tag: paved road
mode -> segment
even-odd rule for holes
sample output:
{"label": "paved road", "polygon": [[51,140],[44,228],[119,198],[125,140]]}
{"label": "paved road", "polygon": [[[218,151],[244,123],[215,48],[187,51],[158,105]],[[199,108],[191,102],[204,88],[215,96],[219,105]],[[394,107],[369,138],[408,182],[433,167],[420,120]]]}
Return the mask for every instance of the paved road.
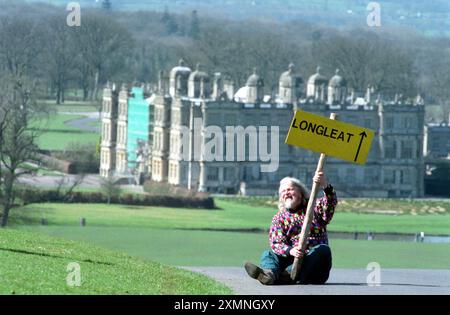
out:
{"label": "paved road", "polygon": [[[28,185],[37,187],[52,188],[57,187],[60,181],[64,178],[64,185],[69,186],[74,183],[78,176],[76,175],[70,175],[64,174],[60,176],[51,176],[29,175],[25,175],[19,178],[19,182]],[[79,187],[88,188],[96,188],[100,187],[101,183],[101,177],[97,174],[93,175],[86,175]]]}
{"label": "paved road", "polygon": [[367,295],[418,294],[450,294],[450,270],[429,270],[407,269],[381,269],[381,286],[368,286],[366,280],[370,272],[364,269],[332,269],[328,282],[324,285],[291,285],[265,286],[248,276],[243,268],[235,267],[183,267],[186,269],[204,274],[225,284],[231,288],[236,294],[249,295],[317,295],[321,294],[330,295],[359,295],[363,294]]}
{"label": "paved road", "polygon": [[[63,174],[59,176],[51,176],[29,175],[24,175],[17,180],[21,183],[34,187],[48,188],[46,189],[56,188],[62,179],[64,179],[64,187],[68,187],[76,181],[78,176],[74,175]],[[102,179],[99,175],[95,174],[90,174],[85,176],[83,180],[79,185],[80,188],[98,189],[101,185]],[[131,191],[137,193],[144,193],[143,186],[135,185],[120,185],[121,188],[127,191]]]}
{"label": "paved road", "polygon": [[85,116],[85,117],[73,120],[66,121],[65,124],[85,131],[92,132],[100,132],[100,127],[91,125],[91,123],[99,121],[99,117],[100,117],[98,112],[61,112],[61,114],[74,115],[80,115]]}

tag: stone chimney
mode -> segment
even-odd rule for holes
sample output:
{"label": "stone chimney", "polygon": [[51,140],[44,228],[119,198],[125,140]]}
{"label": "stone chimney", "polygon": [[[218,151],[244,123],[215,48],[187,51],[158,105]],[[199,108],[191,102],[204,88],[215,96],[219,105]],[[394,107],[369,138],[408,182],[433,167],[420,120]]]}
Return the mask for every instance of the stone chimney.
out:
{"label": "stone chimney", "polygon": [[226,93],[229,100],[233,100],[235,92],[234,82],[231,80],[224,80],[224,90]]}
{"label": "stone chimney", "polygon": [[370,84],[367,88],[366,93],[366,102],[369,103],[371,102],[371,89]]}
{"label": "stone chimney", "polygon": [[222,93],[222,80],[221,73],[217,72],[214,74],[213,89],[213,93],[212,95],[213,99],[218,100],[220,96]]}

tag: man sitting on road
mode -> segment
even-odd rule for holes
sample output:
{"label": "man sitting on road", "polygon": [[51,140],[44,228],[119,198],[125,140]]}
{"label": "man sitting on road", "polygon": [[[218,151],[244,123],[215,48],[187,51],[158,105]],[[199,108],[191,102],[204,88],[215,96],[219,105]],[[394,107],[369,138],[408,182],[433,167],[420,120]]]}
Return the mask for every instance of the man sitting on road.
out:
{"label": "man sitting on road", "polygon": [[327,181],[323,172],[317,172],[313,178],[316,183],[320,184],[324,192],[324,196],[316,202],[306,249],[304,253],[298,249],[299,238],[306,212],[309,196],[307,189],[297,178],[285,177],[280,181],[279,194],[279,210],[273,218],[269,233],[270,249],[264,252],[261,257],[261,268],[249,262],[245,262],[245,268],[250,277],[258,280],[265,285],[290,283],[290,271],[295,257],[304,257],[301,266],[298,284],[324,284],[328,279],[332,263],[331,251],[328,245],[328,240],[326,226],[332,219],[337,202],[336,194],[333,188]]}

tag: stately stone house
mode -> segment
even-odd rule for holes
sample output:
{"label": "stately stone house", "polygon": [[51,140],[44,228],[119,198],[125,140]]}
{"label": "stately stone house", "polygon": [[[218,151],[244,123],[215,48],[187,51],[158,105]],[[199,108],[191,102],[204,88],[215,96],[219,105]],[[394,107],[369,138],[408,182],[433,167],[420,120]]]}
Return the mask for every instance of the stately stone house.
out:
{"label": "stately stone house", "polygon": [[[194,71],[182,62],[172,69],[167,80],[161,72],[157,88],[151,92],[147,89],[135,87],[130,90],[125,85],[120,89],[107,85],[103,93],[102,141],[100,173],[103,177],[134,175],[198,190],[219,193],[258,195],[275,193],[280,179],[286,176],[295,176],[310,186],[319,154],[296,147],[289,146],[284,143],[295,110],[300,109],[327,117],[334,111],[340,120],[372,129],[376,133],[366,164],[363,166],[328,157],[325,170],[329,180],[342,195],[376,197],[421,197],[424,193],[424,163],[423,158],[424,108],[422,99],[406,100],[397,96],[392,100],[384,100],[370,87],[362,96],[350,90],[345,80],[337,70],[334,76],[327,78],[318,69],[306,82],[295,72],[293,64],[280,75],[278,95],[270,96],[264,94],[264,80],[254,70],[243,87],[237,88],[231,80],[216,72],[212,77],[198,66]],[[230,125],[244,130],[244,137],[239,140],[237,134],[230,135]],[[278,166],[272,171],[262,171],[262,166],[270,164]],[[214,153],[214,159],[204,154],[205,148]],[[224,137],[215,139],[211,145],[215,133]],[[272,156],[254,152],[265,153],[278,152]]]}
{"label": "stately stone house", "polygon": [[439,123],[429,123],[425,126],[424,145],[424,154],[430,158],[446,158],[450,157],[450,124],[444,122]]}

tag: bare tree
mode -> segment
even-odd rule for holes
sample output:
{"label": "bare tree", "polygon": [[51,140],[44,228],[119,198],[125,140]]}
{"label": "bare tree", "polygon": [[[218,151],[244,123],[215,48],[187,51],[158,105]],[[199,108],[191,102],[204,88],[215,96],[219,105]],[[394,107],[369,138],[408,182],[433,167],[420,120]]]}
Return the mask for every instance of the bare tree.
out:
{"label": "bare tree", "polygon": [[46,111],[34,101],[35,82],[27,79],[38,73],[41,54],[40,44],[43,38],[42,33],[35,20],[18,17],[5,17],[0,20],[0,66],[5,69],[0,78],[0,105],[2,109],[0,147],[0,161],[1,167],[0,178],[1,203],[3,207],[2,219],[0,225],[3,227],[7,225],[10,210],[13,206],[15,198],[15,184],[19,177],[29,172],[21,168],[24,163],[34,158],[37,151],[36,140],[38,132],[29,128],[28,122],[41,115]]}
{"label": "bare tree", "polygon": [[14,188],[18,178],[23,175],[29,172],[20,168],[25,162],[36,159],[35,155],[38,150],[36,140],[38,133],[28,127],[28,122],[38,115],[40,111],[39,107],[33,100],[32,91],[32,87],[21,79],[13,77],[8,80],[6,85],[3,81],[2,88],[1,106],[4,110],[4,116],[2,120],[2,136],[0,139],[0,161],[2,168],[0,185],[2,193],[2,202],[3,210],[1,223],[1,227],[5,227],[8,221],[9,213],[14,204],[15,196],[15,192]]}
{"label": "bare tree", "polygon": [[[2,139],[4,139],[6,127],[6,120],[8,116],[9,110],[9,108],[2,106],[0,106],[0,155],[2,151],[3,153],[3,143]],[[2,174],[3,164],[0,160],[0,202],[2,202],[3,198],[3,178]],[[4,97],[1,94],[0,97],[0,105],[5,103]]]}
{"label": "bare tree", "polygon": [[450,69],[450,47],[441,47],[441,49],[432,51],[430,50],[426,51],[426,60],[424,57],[423,68],[422,89],[428,94],[430,99],[435,102],[440,106],[442,115],[442,121],[445,122],[450,123],[450,88],[449,90],[450,82],[450,74],[448,69]]}
{"label": "bare tree", "polygon": [[38,58],[41,52],[40,42],[42,41],[42,33],[34,21],[24,19],[15,17],[13,18],[8,17],[0,19],[0,60],[7,72],[17,78],[19,78],[30,73],[40,63]]}
{"label": "bare tree", "polygon": [[416,79],[413,59],[408,53],[395,45],[395,43],[378,37],[374,34],[364,33],[357,35],[348,34],[344,36],[340,35],[322,38],[317,42],[313,43],[312,52],[315,62],[324,68],[326,73],[332,74],[338,67],[346,79],[351,87],[357,91],[362,92],[366,91],[368,86],[373,86],[376,90],[385,94],[401,93],[411,96],[416,93]]}
{"label": "bare tree", "polygon": [[101,186],[102,191],[107,197],[107,204],[111,204],[111,198],[114,196],[119,196],[121,192],[121,188],[120,187],[117,183],[115,178],[111,177],[106,178],[102,179]]}
{"label": "bare tree", "polygon": [[[111,76],[116,72],[120,71],[116,64],[124,64],[118,61],[125,59],[133,43],[131,34],[123,27],[108,16],[97,14],[84,14],[81,26],[76,28],[75,32],[76,44],[81,54],[83,62],[82,68],[82,77],[91,79],[91,100],[97,100],[97,96],[99,87],[99,83],[102,76]],[[84,83],[90,83],[85,81]]]}
{"label": "bare tree", "polygon": [[56,104],[64,103],[65,97],[65,92],[69,80],[74,77],[74,69],[78,68],[79,63],[80,63],[78,50],[77,50],[75,45],[73,28],[66,25],[65,16],[55,15],[48,18],[46,28],[47,37],[45,43],[46,58],[47,60],[46,65],[50,78],[50,79],[56,88]]}

